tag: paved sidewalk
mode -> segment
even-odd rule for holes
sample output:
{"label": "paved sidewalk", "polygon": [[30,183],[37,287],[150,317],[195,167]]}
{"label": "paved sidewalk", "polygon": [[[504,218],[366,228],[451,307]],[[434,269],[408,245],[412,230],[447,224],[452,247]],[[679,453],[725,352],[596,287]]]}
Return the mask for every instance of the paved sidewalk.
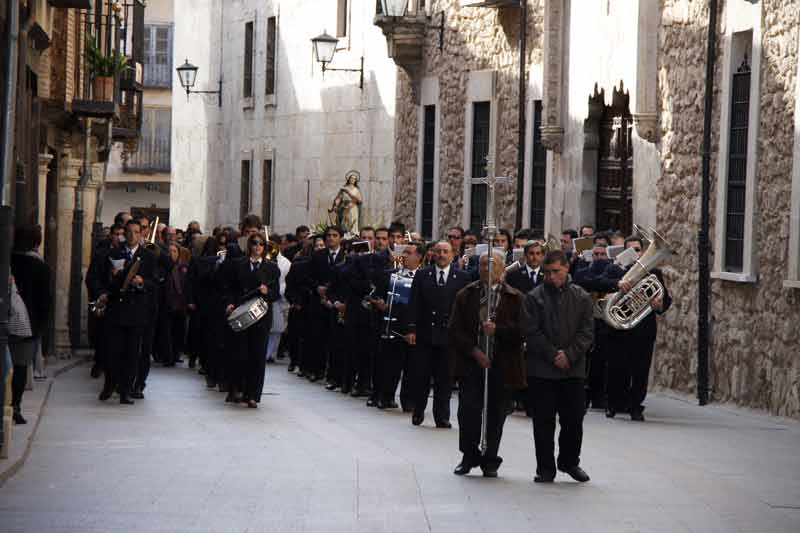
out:
{"label": "paved sidewalk", "polygon": [[507,421],[501,452],[505,460],[498,479],[453,476],[452,470],[458,461],[457,430],[435,430],[429,413],[423,427],[412,427],[408,415],[364,407],[364,401],[342,396],[287,374],[283,365],[268,366],[267,393],[259,410],[225,405],[221,393],[206,391],[201,378],[186,368],[154,369],[144,400],[133,406],[97,402],[98,382],[88,379],[88,366],[67,372],[55,381],[44,417],[25,466],[0,489],[0,528],[3,532],[186,531],[233,532],[319,531],[324,532],[524,531],[595,532],[799,532],[800,523],[800,424],[713,406],[703,408],[661,395],[648,398],[647,422],[641,425],[620,417],[609,421],[598,411],[587,416],[582,464],[593,479],[582,486],[560,475],[553,486],[533,485],[534,461],[530,420],[516,414]]}

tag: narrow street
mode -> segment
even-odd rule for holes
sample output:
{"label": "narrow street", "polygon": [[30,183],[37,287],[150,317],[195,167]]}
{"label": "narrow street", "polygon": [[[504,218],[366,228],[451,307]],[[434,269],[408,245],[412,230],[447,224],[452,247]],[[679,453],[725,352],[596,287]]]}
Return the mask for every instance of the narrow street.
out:
{"label": "narrow street", "polygon": [[800,530],[800,426],[795,423],[714,406],[706,408],[658,395],[649,398],[645,424],[633,423],[623,416],[611,421],[595,410],[586,419],[582,463],[593,481],[581,486],[560,474],[550,487],[533,484],[534,460],[530,421],[516,414],[507,421],[501,452],[505,460],[498,479],[453,476],[452,470],[458,462],[457,430],[434,430],[429,413],[422,428],[413,427],[407,415],[364,407],[364,401],[332,393],[289,374],[281,364],[268,367],[266,394],[258,411],[224,404],[222,394],[205,390],[202,378],[185,368],[155,368],[144,399],[131,406],[96,401],[100,382],[90,380],[85,365],[57,378],[27,462],[0,490],[0,528],[4,533],[58,531],[216,532],[339,531],[379,532],[462,531],[609,531],[796,532]]}

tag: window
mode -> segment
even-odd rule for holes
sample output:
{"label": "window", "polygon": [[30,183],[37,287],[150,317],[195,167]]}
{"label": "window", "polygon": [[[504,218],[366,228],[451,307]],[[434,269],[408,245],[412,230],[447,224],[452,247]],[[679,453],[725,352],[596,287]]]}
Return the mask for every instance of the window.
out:
{"label": "window", "polygon": [[432,238],[433,228],[434,192],[435,150],[436,115],[436,105],[425,105],[424,110],[423,140],[422,181],[421,220],[421,231],[423,236],[427,239]]}
{"label": "window", "polygon": [[171,87],[172,79],[172,53],[173,27],[169,25],[145,25],[143,35],[143,84],[148,87]]}
{"label": "window", "polygon": [[[783,286],[800,289],[800,82],[795,81],[794,133],[791,191],[790,203],[791,207],[789,222],[789,243],[788,248],[789,256],[787,277]],[[800,54],[797,59],[796,74],[795,80],[800,80]],[[800,34],[797,39],[800,46]]]}
{"label": "window", "polygon": [[276,17],[269,17],[267,21],[266,63],[266,72],[265,95],[275,95],[276,63]]}
{"label": "window", "polygon": [[147,173],[170,172],[171,142],[171,113],[169,109],[163,108],[144,108],[142,119],[141,137],[137,152],[133,153],[124,164],[124,170]]}
{"label": "window", "polygon": [[[487,176],[486,172],[487,158],[489,153],[490,135],[490,114],[491,106],[489,101],[473,102],[473,118],[471,172],[471,178],[482,178]],[[471,187],[470,202],[470,219],[469,224],[471,229],[480,231],[485,223],[487,203],[487,185],[472,183]]]}
{"label": "window", "polygon": [[245,24],[244,49],[243,82],[243,95],[246,99],[252,97],[253,93],[253,67],[254,23],[251,21]]}
{"label": "window", "polygon": [[337,0],[337,26],[336,37],[347,37],[349,29],[348,25],[349,5],[349,0]]}
{"label": "window", "polygon": [[742,272],[743,262],[745,210],[748,122],[751,71],[746,54],[744,60],[732,77],[731,104],[729,138],[727,193],[725,232],[725,270],[729,272]]}
{"label": "window", "polygon": [[271,215],[272,207],[272,195],[273,173],[273,161],[268,159],[263,162],[262,203],[262,220],[264,225],[272,225]]}
{"label": "window", "polygon": [[248,159],[241,162],[241,180],[240,203],[240,219],[242,219],[250,212],[250,197],[251,167],[251,163]]}
{"label": "window", "polygon": [[531,192],[530,217],[530,227],[538,234],[544,235],[545,217],[546,173],[546,151],[541,141],[542,103],[541,99],[534,102],[533,131],[533,140],[531,164],[532,187]]}

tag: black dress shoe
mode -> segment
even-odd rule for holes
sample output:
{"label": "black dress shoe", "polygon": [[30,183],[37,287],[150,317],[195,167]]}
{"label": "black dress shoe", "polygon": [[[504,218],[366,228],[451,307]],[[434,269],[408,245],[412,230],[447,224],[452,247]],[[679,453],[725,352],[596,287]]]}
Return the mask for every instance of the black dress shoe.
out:
{"label": "black dress shoe", "polygon": [[412,425],[417,426],[421,425],[424,420],[424,415],[420,416],[414,415],[412,417]]}
{"label": "black dress shoe", "polygon": [[355,398],[368,396],[368,394],[365,390],[361,389],[356,389],[352,391],[351,396]]}
{"label": "black dress shoe", "polygon": [[294,364],[290,364],[287,368],[287,371],[290,372],[290,373],[295,371],[296,367]]}
{"label": "black dress shoe", "polygon": [[343,394],[350,394],[351,390],[352,389],[348,386],[343,386],[340,391]]}
{"label": "black dress shoe", "polygon": [[329,391],[333,391],[337,389],[339,387],[337,384],[333,383],[328,383],[327,385],[326,383],[325,389]]}
{"label": "black dress shoe", "polygon": [[483,476],[489,478],[494,478],[498,477],[498,467],[491,466],[486,466],[482,467]]}
{"label": "black dress shoe", "polygon": [[615,410],[612,408],[607,406],[605,409],[605,416],[608,418],[614,418],[616,414],[616,410]]}
{"label": "black dress shoe", "polygon": [[442,421],[440,422],[436,422],[436,426],[437,428],[448,429],[452,428],[452,424],[450,422],[446,421]]}
{"label": "black dress shoe", "polygon": [[566,469],[559,469],[563,472],[567,474],[571,477],[576,481],[584,483],[589,481],[591,479],[588,475],[583,469],[578,466],[576,466]]}
{"label": "black dress shoe", "polygon": [[387,401],[383,403],[385,409],[396,409],[399,407],[397,403],[393,401]]}
{"label": "black dress shoe", "polygon": [[458,464],[453,473],[458,476],[463,476],[469,473],[473,467],[471,464],[463,461]]}
{"label": "black dress shoe", "polygon": [[375,400],[373,398],[369,398],[366,403],[366,406],[371,407],[376,407],[376,406],[382,409],[382,401],[380,404]]}
{"label": "black dress shoe", "polygon": [[405,413],[409,413],[413,412],[414,408],[410,406],[403,406],[402,408],[402,412]]}
{"label": "black dress shoe", "polygon": [[645,420],[644,416],[642,411],[632,411],[630,416],[632,421],[644,422]]}
{"label": "black dress shoe", "polygon": [[98,364],[94,364],[91,370],[90,374],[91,378],[99,378],[99,376],[103,373],[102,369]]}
{"label": "black dress shoe", "polygon": [[100,394],[99,393],[98,399],[101,401],[105,401],[112,397],[113,391],[113,387],[104,387]]}
{"label": "black dress shoe", "polygon": [[14,412],[12,416],[12,417],[14,424],[18,425],[22,425],[27,424],[27,420],[22,416],[20,412]]}
{"label": "black dress shoe", "polygon": [[120,404],[125,405],[133,405],[135,402],[133,400],[126,396],[121,396],[120,399]]}
{"label": "black dress shoe", "polygon": [[201,366],[199,370],[198,369],[198,374],[201,375],[208,375],[208,371],[205,368]]}
{"label": "black dress shoe", "polygon": [[534,478],[534,482],[537,483],[551,483],[554,481],[555,475],[536,474]]}
{"label": "black dress shoe", "polygon": [[144,397],[143,392],[139,391],[133,391],[132,393],[131,391],[130,397],[134,399],[144,399]]}

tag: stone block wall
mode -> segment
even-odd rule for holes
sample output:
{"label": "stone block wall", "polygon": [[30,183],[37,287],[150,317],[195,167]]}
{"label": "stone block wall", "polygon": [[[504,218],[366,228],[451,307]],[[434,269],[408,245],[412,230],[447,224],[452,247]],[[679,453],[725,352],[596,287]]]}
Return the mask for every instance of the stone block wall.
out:
{"label": "stone block wall", "polygon": [[[716,280],[712,283],[710,370],[711,398],[715,401],[728,401],[782,415],[800,418],[800,364],[796,326],[800,320],[800,291],[781,286],[787,275],[795,79],[798,56],[798,16],[800,8],[794,0],[762,0],[764,14],[760,82],[760,130],[758,143],[757,184],[758,217],[755,227],[757,241],[759,278],[755,284]],[[658,188],[658,225],[679,253],[665,273],[674,301],[672,310],[662,318],[654,366],[654,383],[669,388],[696,393],[697,279],[697,233],[700,222],[701,147],[703,130],[703,102],[707,39],[707,2],[698,0],[663,0],[658,65],[661,130],[662,175]],[[712,155],[718,152],[722,47],[720,43],[716,68]],[[711,237],[714,237],[717,157],[712,157]],[[720,35],[724,34],[726,2],[720,2]]]}
{"label": "stone block wall", "polygon": [[[466,90],[470,71],[496,70],[496,93],[498,116],[496,174],[517,178],[519,59],[519,8],[461,8],[458,0],[439,0],[431,3],[436,23],[440,10],[445,12],[444,50],[439,50],[439,31],[433,28],[427,30],[422,67],[412,76],[398,68],[395,159],[396,169],[395,200],[395,218],[405,221],[409,226],[416,226],[418,139],[417,103],[414,91],[422,78],[435,77],[439,79],[440,133],[440,156],[439,227],[442,232],[452,225],[461,225],[463,208],[464,161],[465,125]],[[532,65],[540,65],[542,61],[543,25],[543,0],[528,0],[527,53],[526,62],[530,73]],[[499,186],[497,212],[501,226],[513,228],[516,214],[515,184]]]}

